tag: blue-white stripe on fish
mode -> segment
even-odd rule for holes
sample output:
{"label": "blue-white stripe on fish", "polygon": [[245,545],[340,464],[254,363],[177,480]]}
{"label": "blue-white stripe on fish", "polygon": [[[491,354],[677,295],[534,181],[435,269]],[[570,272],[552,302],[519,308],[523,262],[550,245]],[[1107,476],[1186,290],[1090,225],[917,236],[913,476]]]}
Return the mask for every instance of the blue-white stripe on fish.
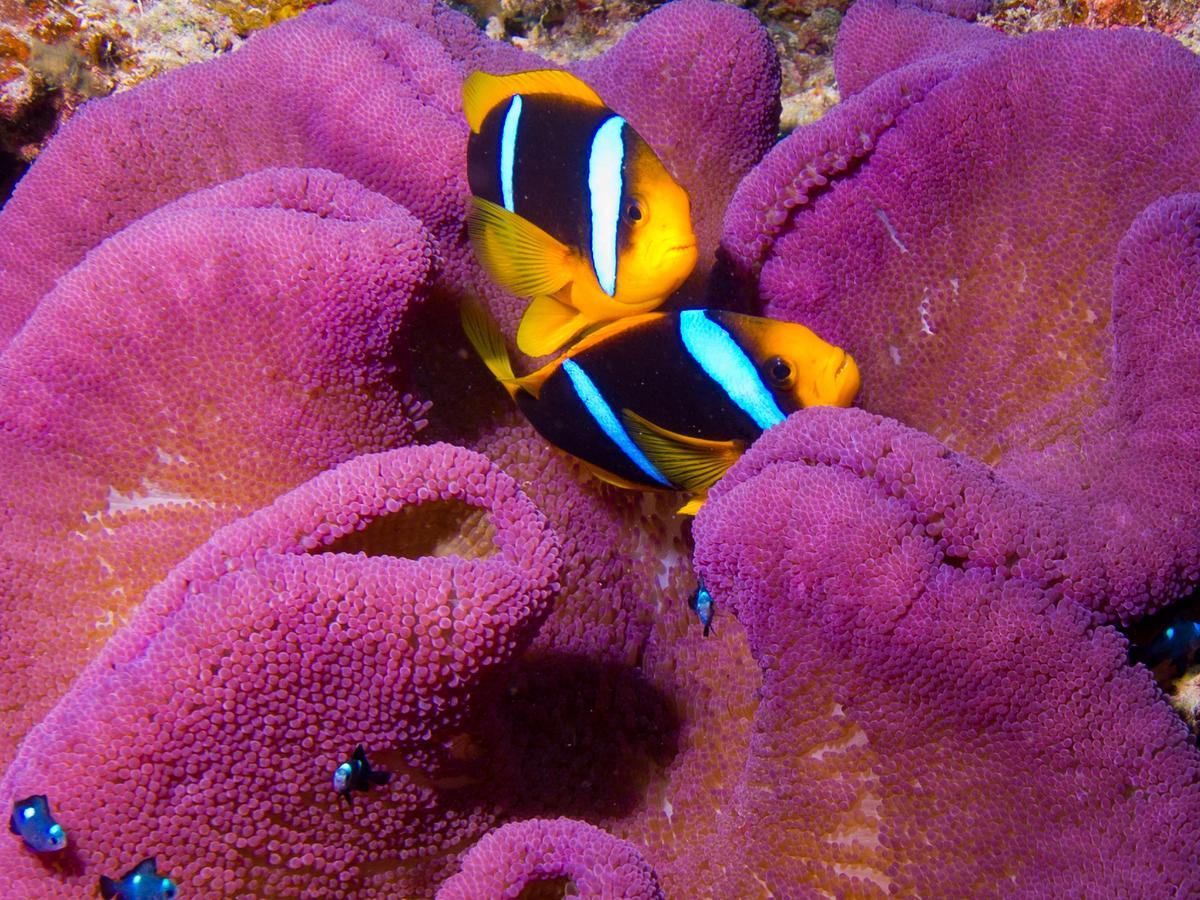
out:
{"label": "blue-white stripe on fish", "polygon": [[615,413],[587,373],[573,359],[564,359],[562,365],[582,403],[598,426],[647,477],[669,489],[671,484],[632,440],[619,421]]}
{"label": "blue-white stripe on fish", "polygon": [[501,138],[500,169],[503,206],[510,212],[514,212],[514,190],[513,185],[516,154],[516,143],[523,104],[522,97],[518,94],[513,97],[504,119]]}
{"label": "blue-white stripe on fish", "polygon": [[708,318],[704,310],[688,310],[681,313],[679,319],[680,334],[687,351],[710,377],[717,382],[729,397],[764,430],[784,420],[785,416],[772,393],[763,382],[757,368],[746,353],[725,328]]}

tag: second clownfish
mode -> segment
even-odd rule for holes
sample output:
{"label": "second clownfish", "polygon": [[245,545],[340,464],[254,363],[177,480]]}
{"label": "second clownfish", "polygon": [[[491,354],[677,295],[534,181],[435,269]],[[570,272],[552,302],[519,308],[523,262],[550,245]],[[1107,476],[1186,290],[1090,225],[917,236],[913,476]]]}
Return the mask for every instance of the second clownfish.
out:
{"label": "second clownfish", "polygon": [[462,311],[464,329],[476,350],[538,432],[552,444],[579,459],[599,479],[625,488],[687,491],[694,497],[678,511],[693,515],[703,503],[709,489],[763,431],[805,406],[850,406],[859,391],[860,377],[854,358],[799,324],[717,310],[698,309],[627,317],[594,330],[553,361],[523,378],[515,376],[499,327],[478,303],[468,300]]}
{"label": "second clownfish", "polygon": [[495,281],[516,295],[533,298],[518,328],[517,345],[523,353],[538,357],[554,353],[583,330],[601,322],[650,311],[661,304],[690,275],[698,258],[687,193],[676,183],[649,145],[585,83],[563,71],[540,70],[504,76],[475,72],[464,83],[464,110],[471,130],[467,151],[469,184],[474,196],[467,226],[478,256]]}

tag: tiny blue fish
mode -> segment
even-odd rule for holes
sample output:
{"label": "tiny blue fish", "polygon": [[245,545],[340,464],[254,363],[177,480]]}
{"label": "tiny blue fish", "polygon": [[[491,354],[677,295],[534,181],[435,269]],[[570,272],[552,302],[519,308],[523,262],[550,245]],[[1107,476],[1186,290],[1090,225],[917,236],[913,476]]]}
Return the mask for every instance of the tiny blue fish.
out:
{"label": "tiny blue fish", "polygon": [[1200,656],[1200,621],[1180,616],[1161,632],[1144,650],[1144,660],[1150,668],[1168,667],[1182,675]]}
{"label": "tiny blue fish", "polygon": [[67,847],[67,837],[63,828],[52,817],[46,795],[35,795],[16,802],[10,818],[10,830],[21,838],[28,847],[38,853],[50,853],[59,851]]}
{"label": "tiny blue fish", "polygon": [[715,610],[713,598],[701,581],[697,589],[689,599],[689,606],[696,614],[703,627],[703,636],[708,637],[710,633]]}
{"label": "tiny blue fish", "polygon": [[392,776],[389,772],[373,770],[368,762],[364,748],[360,743],[356,748],[350,760],[339,765],[332,775],[334,790],[350,803],[352,791],[367,792],[372,785],[386,785]]}
{"label": "tiny blue fish", "polygon": [[157,872],[156,857],[147,857],[117,880],[102,875],[99,880],[100,893],[105,900],[173,900],[177,895],[177,887],[173,881]]}

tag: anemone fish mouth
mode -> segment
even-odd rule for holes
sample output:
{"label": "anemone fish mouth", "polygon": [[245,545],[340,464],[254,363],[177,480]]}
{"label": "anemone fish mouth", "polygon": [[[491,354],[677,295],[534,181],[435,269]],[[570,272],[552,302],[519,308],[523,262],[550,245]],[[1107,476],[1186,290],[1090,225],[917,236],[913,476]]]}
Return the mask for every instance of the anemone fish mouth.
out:
{"label": "anemone fish mouth", "polygon": [[831,367],[830,381],[836,398],[832,405],[843,406],[848,406],[852,404],[861,386],[861,377],[853,357],[842,349],[835,365]]}
{"label": "anemone fish mouth", "polygon": [[846,367],[849,357],[849,355],[844,350],[840,351],[840,358],[833,372],[833,376],[835,379],[841,376]]}

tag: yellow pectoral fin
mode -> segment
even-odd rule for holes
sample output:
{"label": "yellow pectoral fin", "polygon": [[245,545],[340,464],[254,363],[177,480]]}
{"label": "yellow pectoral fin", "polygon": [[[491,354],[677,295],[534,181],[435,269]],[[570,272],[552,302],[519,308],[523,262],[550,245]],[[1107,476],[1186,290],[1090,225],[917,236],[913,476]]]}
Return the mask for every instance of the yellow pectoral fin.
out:
{"label": "yellow pectoral fin", "polygon": [[463,86],[463,105],[468,124],[473,132],[478,133],[489,111],[515,94],[549,94],[572,97],[590,105],[603,106],[603,102],[593,89],[570,73],[559,70],[535,70],[500,76],[477,71],[467,78]]}
{"label": "yellow pectoral fin", "polygon": [[745,445],[739,441],[712,441],[679,434],[662,428],[627,409],[622,411],[622,420],[629,435],[664,476],[675,484],[692,493],[702,493],[723,476],[744,451]]}
{"label": "yellow pectoral fin", "polygon": [[518,328],[517,337],[518,348],[524,353],[531,356],[543,356],[556,352],[590,323],[578,310],[551,297],[541,296],[534,299],[525,312]]}
{"label": "yellow pectoral fin", "polygon": [[704,494],[693,498],[683,506],[677,510],[677,514],[682,515],[695,516],[706,500],[708,495]]}
{"label": "yellow pectoral fin", "polygon": [[468,231],[479,258],[495,280],[506,289],[519,296],[553,295],[574,278],[573,254],[571,250],[531,222],[485,199],[474,197],[468,219]]}

